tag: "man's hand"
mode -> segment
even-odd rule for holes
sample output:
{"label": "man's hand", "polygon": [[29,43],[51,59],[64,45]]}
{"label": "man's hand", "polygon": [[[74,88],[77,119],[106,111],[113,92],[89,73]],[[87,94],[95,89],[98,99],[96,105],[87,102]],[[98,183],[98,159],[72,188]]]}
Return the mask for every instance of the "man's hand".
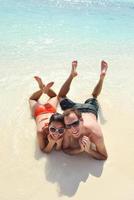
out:
{"label": "man's hand", "polygon": [[83,136],[81,139],[81,145],[84,147],[81,147],[85,149],[83,150],[88,153],[90,153],[90,148],[91,144],[90,140],[87,136]]}
{"label": "man's hand", "polygon": [[93,150],[91,145],[92,145],[91,141],[90,140],[87,136],[83,136],[81,139],[81,142],[84,148],[84,151],[88,153],[88,154],[96,159],[101,160],[105,160],[106,159],[105,156],[104,156],[97,151],[95,147],[95,150]]}
{"label": "man's hand", "polygon": [[79,139],[79,143],[81,150],[81,152],[84,152],[85,150],[85,146],[82,142],[82,138]]}

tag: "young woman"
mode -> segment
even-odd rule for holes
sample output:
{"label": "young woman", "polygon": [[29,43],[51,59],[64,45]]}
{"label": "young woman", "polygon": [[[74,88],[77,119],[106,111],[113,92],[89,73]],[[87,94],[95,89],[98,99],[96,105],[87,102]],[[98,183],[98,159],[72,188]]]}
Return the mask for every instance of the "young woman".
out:
{"label": "young woman", "polygon": [[[53,84],[53,82],[48,83],[46,86],[43,84],[41,78],[37,77],[34,77],[38,83],[40,90],[34,93],[29,99],[32,115],[35,119],[37,127],[37,134],[39,146],[42,152],[50,153],[54,146],[56,150],[60,150],[62,145],[63,135],[65,130],[64,128],[64,124],[63,115],[56,113],[57,109],[58,101],[58,97],[56,94],[51,88]],[[46,94],[50,97],[46,103],[44,104],[39,103],[39,100],[41,96],[44,92]]]}
{"label": "young woman", "polygon": [[[65,128],[63,116],[62,114],[57,113],[57,108],[59,101],[63,95],[63,93],[67,93],[68,89],[68,81],[64,86],[64,90],[62,86],[58,96],[51,88],[54,83],[55,82],[51,82],[46,85],[44,84],[43,83],[40,77],[34,76],[36,77],[34,77],[37,82],[39,86],[40,90],[34,93],[29,99],[32,115],[35,119],[37,127],[37,132],[38,142],[41,150],[44,152],[48,153],[50,153],[54,146],[56,150],[60,150],[62,146],[63,136],[65,132]],[[73,61],[72,63],[72,67],[71,72],[69,76],[69,82],[77,75],[76,70],[77,65],[77,61]],[[49,96],[50,97],[46,103],[44,104],[39,103],[40,98],[43,93]]]}

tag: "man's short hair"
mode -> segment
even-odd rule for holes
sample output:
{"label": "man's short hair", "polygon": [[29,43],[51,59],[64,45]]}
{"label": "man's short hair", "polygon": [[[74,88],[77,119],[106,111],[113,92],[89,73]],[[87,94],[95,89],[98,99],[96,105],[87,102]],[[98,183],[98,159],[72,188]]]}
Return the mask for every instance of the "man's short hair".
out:
{"label": "man's short hair", "polygon": [[71,109],[68,109],[63,112],[63,116],[66,117],[70,115],[70,113],[75,113],[75,114],[78,118],[79,120],[82,116],[81,111],[80,113],[77,109],[73,108],[69,108]]}

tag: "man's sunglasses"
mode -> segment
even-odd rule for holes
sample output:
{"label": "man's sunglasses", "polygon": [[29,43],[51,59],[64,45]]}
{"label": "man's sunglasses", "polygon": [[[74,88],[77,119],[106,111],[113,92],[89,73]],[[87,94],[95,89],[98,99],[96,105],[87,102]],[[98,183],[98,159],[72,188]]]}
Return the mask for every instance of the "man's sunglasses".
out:
{"label": "man's sunglasses", "polygon": [[79,120],[75,121],[74,122],[70,124],[66,124],[66,129],[71,129],[71,127],[75,127],[79,126],[80,122]]}
{"label": "man's sunglasses", "polygon": [[59,128],[49,127],[49,131],[53,133],[56,133],[54,132],[61,134],[63,134],[65,129],[63,128]]}

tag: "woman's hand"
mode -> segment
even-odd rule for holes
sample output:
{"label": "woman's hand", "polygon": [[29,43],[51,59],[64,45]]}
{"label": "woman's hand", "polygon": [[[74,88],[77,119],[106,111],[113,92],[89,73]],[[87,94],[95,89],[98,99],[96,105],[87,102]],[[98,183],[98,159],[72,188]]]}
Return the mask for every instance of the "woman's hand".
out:
{"label": "woman's hand", "polygon": [[51,134],[48,134],[48,139],[49,143],[54,144],[57,142],[52,138]]}
{"label": "woman's hand", "polygon": [[63,138],[62,136],[61,138],[59,138],[56,142],[57,146],[56,144],[56,150],[60,150],[62,146]]}

